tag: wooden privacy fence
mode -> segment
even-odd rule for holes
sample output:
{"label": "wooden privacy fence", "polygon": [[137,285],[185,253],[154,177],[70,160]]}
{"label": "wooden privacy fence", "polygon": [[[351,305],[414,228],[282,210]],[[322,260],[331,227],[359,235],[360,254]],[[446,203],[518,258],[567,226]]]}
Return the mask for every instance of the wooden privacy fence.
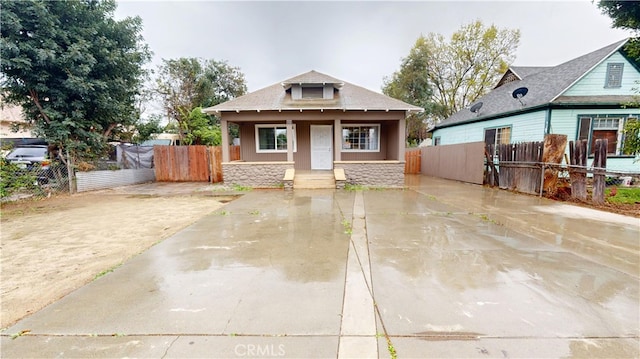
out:
{"label": "wooden privacy fence", "polygon": [[[195,145],[193,146],[154,146],[154,164],[156,180],[162,182],[222,182],[223,178],[222,173],[222,146],[209,146]],[[238,160],[240,156],[239,146],[230,146],[230,161]]]}
{"label": "wooden privacy fence", "polygon": [[406,149],[405,154],[405,165],[404,174],[421,174],[421,148],[414,148],[412,149]]}
{"label": "wooden privacy fence", "polygon": [[542,162],[543,150],[543,142],[526,142],[528,143],[504,144],[497,145],[497,153],[499,168],[498,179],[499,177],[499,187],[504,189],[515,190],[520,192],[536,194],[540,192],[541,180],[541,166],[534,164]]}
{"label": "wooden privacy fence", "polygon": [[[562,164],[567,142],[566,136],[549,134],[545,136],[544,142],[533,142],[510,144],[502,144],[497,146],[489,145],[485,149],[486,164],[485,183],[492,185],[497,185],[501,188],[527,193],[554,196],[558,188],[561,177],[570,179],[570,188],[572,197],[583,201],[587,199],[587,173],[593,173],[593,183],[592,202],[599,204],[604,203],[604,193],[607,175],[620,175],[620,173],[607,171],[606,166],[608,139],[597,139],[594,144],[594,160],[591,167],[587,167],[587,141],[569,142],[569,158],[565,158],[568,163]],[[560,174],[568,172],[568,176]]]}

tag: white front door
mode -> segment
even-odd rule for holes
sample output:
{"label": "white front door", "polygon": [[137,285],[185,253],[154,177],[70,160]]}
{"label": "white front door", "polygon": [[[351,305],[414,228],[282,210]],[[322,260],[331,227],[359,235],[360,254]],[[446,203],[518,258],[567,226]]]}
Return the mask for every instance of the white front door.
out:
{"label": "white front door", "polygon": [[329,170],[333,168],[333,140],[332,125],[310,125],[311,144],[311,170]]}

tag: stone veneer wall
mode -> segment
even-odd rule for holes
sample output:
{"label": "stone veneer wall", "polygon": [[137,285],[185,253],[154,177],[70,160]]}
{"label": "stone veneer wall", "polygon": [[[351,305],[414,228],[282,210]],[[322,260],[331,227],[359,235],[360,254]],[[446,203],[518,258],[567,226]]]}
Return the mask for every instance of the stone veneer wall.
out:
{"label": "stone veneer wall", "polygon": [[368,186],[393,187],[404,187],[404,162],[396,161],[334,161],[334,168],[340,168],[344,169],[346,180],[349,184]]}
{"label": "stone veneer wall", "polygon": [[242,186],[247,186],[257,188],[277,188],[283,186],[283,181],[286,170],[294,168],[294,162],[249,162],[236,161],[232,162],[222,163],[223,173],[223,180],[225,184],[234,184]]}

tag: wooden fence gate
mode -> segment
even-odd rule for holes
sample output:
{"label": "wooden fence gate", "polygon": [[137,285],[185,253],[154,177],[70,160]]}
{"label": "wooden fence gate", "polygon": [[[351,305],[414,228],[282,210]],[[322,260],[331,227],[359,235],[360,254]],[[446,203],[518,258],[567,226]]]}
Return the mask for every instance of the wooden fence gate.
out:
{"label": "wooden fence gate", "polygon": [[413,148],[411,149],[406,149],[405,154],[405,167],[404,174],[421,174],[421,152],[422,152],[420,148]]}
{"label": "wooden fence gate", "polygon": [[[156,146],[154,148],[154,165],[156,180],[160,182],[210,182],[214,183],[223,181],[222,168],[222,146],[205,146],[201,145],[183,146]],[[230,160],[238,160],[240,156],[239,146],[230,146]]]}

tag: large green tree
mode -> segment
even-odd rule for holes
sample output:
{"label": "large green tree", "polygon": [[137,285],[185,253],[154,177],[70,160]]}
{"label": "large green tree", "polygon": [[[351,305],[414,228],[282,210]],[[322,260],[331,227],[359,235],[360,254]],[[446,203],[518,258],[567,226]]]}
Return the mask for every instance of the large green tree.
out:
{"label": "large green tree", "polygon": [[8,102],[22,106],[27,121],[32,124],[36,134],[82,158],[96,156],[100,154],[107,140],[116,137],[119,131],[134,123],[138,116],[134,103],[144,76],[143,64],[149,60],[150,53],[140,34],[142,29],[141,19],[137,17],[117,21],[112,18],[117,5],[114,0],[46,1],[42,0],[16,1],[2,0],[0,12],[1,85]]}
{"label": "large green tree", "polygon": [[[630,40],[625,46],[624,51],[629,55],[631,59],[635,60],[636,64],[640,63],[640,38],[637,37],[640,33],[640,2],[636,1],[619,1],[621,0],[609,1],[599,1],[598,6],[602,12],[607,15],[613,20],[612,27],[622,29],[631,30],[636,37]],[[626,121],[623,132],[624,134],[623,150],[625,154],[629,154],[640,155],[640,122],[636,119],[632,120],[630,119]],[[636,107],[640,107],[640,99],[636,96],[635,100],[628,105]],[[638,93],[638,86],[634,90]]]}
{"label": "large green tree", "polygon": [[189,125],[189,120],[193,110],[198,107],[207,107],[215,105],[245,94],[247,90],[244,75],[239,68],[230,66],[225,61],[207,60],[195,58],[178,58],[180,59],[163,60],[163,64],[159,67],[156,82],[156,91],[161,97],[168,119],[177,123],[183,140],[194,138],[189,132],[194,127]]}
{"label": "large green tree", "polygon": [[433,92],[430,83],[428,73],[424,70],[427,68],[430,57],[426,47],[421,45],[425,38],[419,38],[407,57],[403,59],[399,70],[393,73],[390,78],[385,78],[382,90],[386,95],[420,107],[424,108],[425,112],[418,114],[412,114],[407,120],[407,138],[410,143],[418,143],[427,137],[426,132],[430,118],[429,114],[433,111],[435,105],[432,101]]}
{"label": "large green tree", "polygon": [[408,58],[420,53],[422,69],[408,67],[420,80],[420,83],[428,83],[432,91],[432,97],[421,101],[432,102],[430,117],[435,122],[446,118],[463,108],[467,107],[490,90],[515,58],[515,53],[519,44],[520,32],[516,29],[500,29],[494,25],[486,26],[479,20],[463,26],[448,39],[441,34],[431,33],[426,36],[420,36],[412,49]]}
{"label": "large green tree", "polygon": [[631,39],[625,46],[625,51],[638,62],[640,62],[640,39],[637,37],[640,33],[640,1],[634,1],[608,0],[606,1],[599,1],[598,6],[602,13],[608,15],[612,20],[612,27],[621,29],[630,30],[634,33],[635,38]]}

